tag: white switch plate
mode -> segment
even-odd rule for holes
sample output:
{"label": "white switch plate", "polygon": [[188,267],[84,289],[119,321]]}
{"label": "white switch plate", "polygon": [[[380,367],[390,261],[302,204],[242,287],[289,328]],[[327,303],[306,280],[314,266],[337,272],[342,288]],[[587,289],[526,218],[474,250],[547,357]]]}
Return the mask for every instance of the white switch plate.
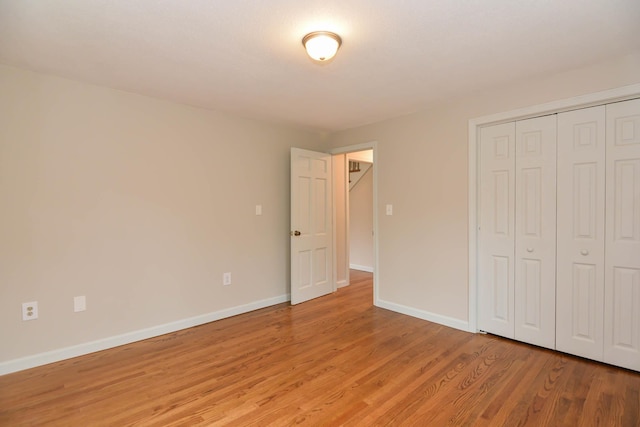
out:
{"label": "white switch plate", "polygon": [[78,312],[85,311],[86,309],[86,297],[84,296],[78,296],[74,297],[74,312]]}
{"label": "white switch plate", "polygon": [[255,215],[259,216],[262,215],[262,205],[256,205],[255,208]]}
{"label": "white switch plate", "polygon": [[390,216],[393,215],[393,206],[391,204],[387,204],[386,207],[386,215]]}
{"label": "white switch plate", "polygon": [[231,285],[231,273],[229,272],[223,274],[223,284],[224,286]]}
{"label": "white switch plate", "polygon": [[38,318],[38,305],[37,301],[34,301],[30,302],[22,303],[22,320],[26,321],[30,320],[34,320]]}

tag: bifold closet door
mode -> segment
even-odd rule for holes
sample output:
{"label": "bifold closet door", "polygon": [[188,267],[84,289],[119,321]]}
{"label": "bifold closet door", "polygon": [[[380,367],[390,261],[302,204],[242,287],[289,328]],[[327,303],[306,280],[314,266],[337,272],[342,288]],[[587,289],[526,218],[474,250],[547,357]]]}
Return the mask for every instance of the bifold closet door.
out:
{"label": "bifold closet door", "polygon": [[640,99],[607,105],[606,192],[605,293],[604,356],[605,362],[640,371]]}
{"label": "bifold closet door", "polygon": [[605,205],[605,106],[599,106],[558,114],[557,185],[557,261],[556,346],[558,350],[596,360],[603,361],[604,293]]}
{"label": "bifold closet door", "polygon": [[478,324],[479,330],[514,339],[514,240],[515,224],[514,220],[515,204],[515,122],[480,129],[480,178],[478,207],[479,217],[478,244]]}
{"label": "bifold closet door", "polygon": [[525,342],[549,348],[555,348],[555,307],[556,243],[556,114],[516,122],[515,203],[515,313],[515,339]]}

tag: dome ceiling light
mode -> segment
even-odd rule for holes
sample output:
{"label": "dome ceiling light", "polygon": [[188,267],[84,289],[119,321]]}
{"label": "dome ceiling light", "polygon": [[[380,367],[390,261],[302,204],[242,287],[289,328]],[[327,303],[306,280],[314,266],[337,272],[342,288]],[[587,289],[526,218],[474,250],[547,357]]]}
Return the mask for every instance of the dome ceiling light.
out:
{"label": "dome ceiling light", "polygon": [[322,31],[315,31],[317,32],[312,32],[304,36],[302,43],[306,50],[308,55],[313,59],[320,62],[324,62],[330,60],[336,53],[342,42],[341,37],[332,32]]}

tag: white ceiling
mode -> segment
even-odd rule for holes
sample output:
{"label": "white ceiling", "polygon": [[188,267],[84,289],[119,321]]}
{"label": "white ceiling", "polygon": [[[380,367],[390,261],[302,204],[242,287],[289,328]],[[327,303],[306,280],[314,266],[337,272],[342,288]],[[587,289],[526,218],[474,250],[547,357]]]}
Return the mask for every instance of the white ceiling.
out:
{"label": "white ceiling", "polygon": [[[522,81],[532,77],[553,74],[640,50],[640,0],[0,0],[0,63],[15,66],[244,116],[328,131],[344,129],[428,108],[441,100],[505,83]],[[343,45],[331,63],[318,65],[305,55],[301,42],[303,35],[314,30],[330,30],[342,35]]]}

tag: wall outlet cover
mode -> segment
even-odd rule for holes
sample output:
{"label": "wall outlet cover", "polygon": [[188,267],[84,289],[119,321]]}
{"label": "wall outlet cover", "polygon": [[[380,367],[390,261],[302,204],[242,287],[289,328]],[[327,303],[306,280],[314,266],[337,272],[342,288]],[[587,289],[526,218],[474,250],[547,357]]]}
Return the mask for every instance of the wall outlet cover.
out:
{"label": "wall outlet cover", "polygon": [[26,302],[22,304],[22,320],[26,321],[30,320],[34,320],[38,318],[38,305],[37,301],[34,301],[30,302]]}

